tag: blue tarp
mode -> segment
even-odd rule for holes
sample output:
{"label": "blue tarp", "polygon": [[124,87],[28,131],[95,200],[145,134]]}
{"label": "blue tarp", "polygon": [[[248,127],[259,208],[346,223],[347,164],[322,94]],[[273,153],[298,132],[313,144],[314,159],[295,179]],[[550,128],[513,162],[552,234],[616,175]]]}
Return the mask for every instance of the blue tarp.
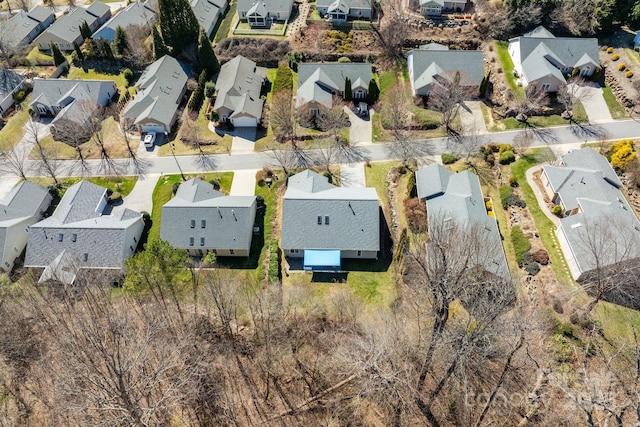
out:
{"label": "blue tarp", "polygon": [[304,270],[323,271],[339,271],[341,267],[340,250],[304,250]]}

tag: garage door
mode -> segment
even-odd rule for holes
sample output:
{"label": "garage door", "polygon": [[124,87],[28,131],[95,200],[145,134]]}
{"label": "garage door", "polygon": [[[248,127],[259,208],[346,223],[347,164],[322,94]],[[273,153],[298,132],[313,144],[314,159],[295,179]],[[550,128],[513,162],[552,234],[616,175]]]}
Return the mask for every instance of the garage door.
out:
{"label": "garage door", "polygon": [[148,123],[146,124],[142,124],[141,126],[141,130],[143,133],[150,132],[156,132],[162,134],[163,134],[165,130],[163,126],[159,124],[156,124]]}
{"label": "garage door", "polygon": [[232,119],[232,122],[235,127],[255,127],[256,125],[256,121],[254,118],[246,117],[237,117]]}

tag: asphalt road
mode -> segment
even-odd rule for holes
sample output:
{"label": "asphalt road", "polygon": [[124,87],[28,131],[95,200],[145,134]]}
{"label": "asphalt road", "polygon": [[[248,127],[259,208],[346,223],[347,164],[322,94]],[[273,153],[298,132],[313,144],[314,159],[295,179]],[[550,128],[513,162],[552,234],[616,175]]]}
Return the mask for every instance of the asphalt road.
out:
{"label": "asphalt road", "polygon": [[[149,173],[195,173],[203,171],[227,171],[251,169],[259,169],[265,166],[278,166],[273,157],[269,152],[257,152],[255,153],[210,155],[204,158],[197,156],[172,156],[144,159],[137,165],[133,165],[130,160],[120,159],[113,162],[119,174],[143,175]],[[640,122],[632,119],[594,125],[571,125],[547,128],[531,129],[535,137],[533,146],[549,146],[631,138],[640,138]],[[103,168],[99,160],[88,161],[88,170],[83,170],[77,161],[56,161],[55,167],[58,176],[76,176],[89,175],[94,176],[113,175],[113,170]],[[371,160],[376,161],[399,159],[391,143],[378,143],[354,148],[352,154],[355,161]],[[452,138],[436,138],[432,139],[411,141],[421,156],[437,156],[444,152],[455,151],[460,142]],[[493,142],[498,143],[512,143],[515,136],[524,130],[512,130],[476,136],[476,144],[481,145]],[[48,174],[42,172],[39,161],[26,161],[26,176],[43,176]],[[8,171],[3,160],[0,164],[0,176],[13,176]],[[310,156],[314,157],[314,151],[309,151]]]}

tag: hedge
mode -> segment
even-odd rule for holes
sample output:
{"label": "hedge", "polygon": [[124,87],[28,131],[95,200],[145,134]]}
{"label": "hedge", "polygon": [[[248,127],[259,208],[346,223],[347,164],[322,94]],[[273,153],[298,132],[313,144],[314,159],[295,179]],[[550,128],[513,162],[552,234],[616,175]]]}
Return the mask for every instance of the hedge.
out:
{"label": "hedge", "polygon": [[513,151],[503,151],[499,156],[499,163],[502,165],[507,165],[514,162],[515,160],[515,155]]}
{"label": "hedge", "polygon": [[289,91],[293,91],[293,75],[291,70],[286,63],[281,63],[278,67],[274,80],[273,85],[273,94],[285,90]]}
{"label": "hedge", "polygon": [[458,159],[458,158],[455,154],[449,153],[442,153],[441,156],[442,163],[445,165],[451,164],[455,163]]}
{"label": "hedge", "polygon": [[522,266],[524,257],[527,252],[531,249],[531,245],[528,238],[524,234],[519,226],[514,226],[511,230],[511,238],[514,248],[517,262],[519,266]]}
{"label": "hedge", "polygon": [[269,258],[268,273],[267,278],[269,283],[280,281],[281,275],[280,262],[278,242],[277,239],[270,239],[269,244]]}

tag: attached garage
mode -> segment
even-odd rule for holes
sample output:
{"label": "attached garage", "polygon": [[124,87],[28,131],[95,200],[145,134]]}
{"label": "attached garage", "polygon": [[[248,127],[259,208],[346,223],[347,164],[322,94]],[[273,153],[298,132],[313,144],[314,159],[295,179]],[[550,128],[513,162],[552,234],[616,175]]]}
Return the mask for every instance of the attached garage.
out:
{"label": "attached garage", "polygon": [[241,117],[235,117],[231,118],[231,121],[235,128],[236,127],[256,127],[257,125],[257,119],[253,117],[243,116],[239,116]]}
{"label": "attached garage", "polygon": [[160,124],[154,123],[145,123],[140,125],[140,129],[142,133],[154,132],[162,134],[165,132],[164,126]]}

